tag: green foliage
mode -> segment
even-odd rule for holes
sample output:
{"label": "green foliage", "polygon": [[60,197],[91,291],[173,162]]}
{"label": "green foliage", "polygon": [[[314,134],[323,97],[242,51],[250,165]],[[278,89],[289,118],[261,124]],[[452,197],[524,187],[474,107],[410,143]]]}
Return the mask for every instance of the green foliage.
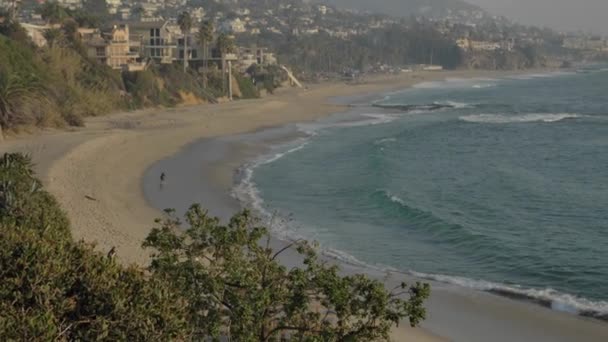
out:
{"label": "green foliage", "polygon": [[189,32],[192,27],[192,19],[189,12],[183,11],[185,12],[180,13],[177,20],[179,26],[181,31],[185,34]]}
{"label": "green foliage", "polygon": [[223,55],[234,52],[236,47],[234,39],[230,36],[224,33],[221,33],[218,37],[216,43],[216,47],[221,53]]}
{"label": "green foliage", "polygon": [[6,225],[27,226],[44,231],[56,238],[65,239],[70,236],[67,217],[60,209],[54,198],[47,192],[42,189],[41,182],[34,177],[30,158],[20,154],[4,154],[0,159],[0,224]]}
{"label": "green foliage", "polygon": [[[160,226],[152,230],[143,246],[155,249],[149,270],[153,275],[169,282],[189,299],[186,306],[195,338],[228,336],[235,341],[271,341],[285,336],[304,341],[359,341],[386,340],[391,327],[403,319],[409,319],[411,326],[417,325],[426,315],[422,304],[429,294],[428,284],[418,284],[408,287],[405,283],[389,293],[382,283],[362,275],[341,276],[337,266],[330,266],[319,260],[315,250],[305,242],[298,242],[277,252],[269,248],[267,232],[247,210],[234,216],[226,226],[195,204],[186,215],[187,229],[184,234],[175,233],[183,229],[179,220],[170,210],[166,219],[158,222]],[[289,247],[295,247],[303,259],[302,267],[289,269],[277,262],[277,258]]]}
{"label": "green foliage", "polygon": [[121,87],[113,76],[109,76],[112,72],[110,68],[92,62],[85,58],[72,48],[54,47],[43,51],[42,58],[47,67],[48,80],[54,87],[48,87],[49,98],[58,106],[63,119],[69,124],[80,126],[84,117],[104,115],[121,106],[120,98],[117,94]]}
{"label": "green foliage", "polygon": [[141,72],[126,72],[122,74],[126,89],[132,97],[133,104],[135,108],[139,108],[152,105],[165,104],[156,102],[161,98],[160,94],[161,90],[158,86],[155,74],[152,70],[148,70]]}
{"label": "green foliage", "polygon": [[265,66],[263,67],[256,64],[250,66],[246,72],[251,78],[255,85],[257,85],[258,89],[262,88],[266,90],[269,94],[272,94],[276,88],[280,87],[280,82],[285,80],[285,73],[279,67],[275,65]]}
{"label": "green foliage", "polygon": [[43,93],[43,88],[42,81],[38,75],[43,71],[33,63],[34,57],[30,50],[21,44],[18,44],[0,35],[0,128],[4,129],[9,128],[17,124],[21,124],[26,123],[29,119],[20,114],[20,109],[23,104],[28,101],[36,101],[35,98]]}
{"label": "green foliage", "polygon": [[209,21],[206,20],[201,22],[197,35],[197,40],[200,45],[204,47],[211,42],[212,42],[213,38],[213,31],[214,33],[213,23]]}
{"label": "green foliage", "polygon": [[209,49],[209,45],[213,40],[213,34],[214,30],[213,23],[206,20],[201,22],[196,38],[198,43],[203,49],[203,88],[207,88],[208,84],[208,67]]}
{"label": "green foliage", "polygon": [[82,55],[81,44],[75,35],[77,24],[73,21],[65,20],[62,29],[50,29],[44,33],[49,40],[49,47],[37,51],[27,41],[23,42],[0,35],[0,124],[3,129],[10,129],[20,125],[60,126],[65,124],[81,126],[85,117],[100,115],[123,107],[124,101],[119,94],[124,88],[119,74],[106,66],[100,65]]}
{"label": "green foliage", "polygon": [[72,242],[67,219],[53,198],[41,188],[39,181],[34,178],[29,158],[18,154],[6,154],[0,161],[0,340],[49,340],[160,341],[189,339],[186,312],[183,308],[184,298],[167,284],[156,278],[146,276],[142,270],[135,267],[124,267],[113,260],[94,251],[93,246]]}
{"label": "green foliage", "polygon": [[49,47],[52,48],[63,43],[65,39],[61,30],[55,28],[51,28],[44,31],[43,35]]}
{"label": "green foliage", "polygon": [[149,68],[148,70],[141,72],[124,72],[122,75],[126,90],[129,94],[131,99],[131,108],[140,108],[148,106],[174,106],[182,101],[182,94],[186,93],[192,94],[198,98],[213,102],[215,101],[215,95],[210,91],[213,89],[205,89],[203,86],[203,80],[198,74],[191,70],[184,74],[177,65],[164,65]]}
{"label": "green foliage", "polygon": [[38,13],[42,16],[43,19],[52,24],[61,23],[64,19],[68,17],[68,12],[61,6],[55,1],[47,1],[41,5],[38,9]]}
{"label": "green foliage", "polygon": [[7,9],[0,8],[0,34],[20,41],[26,41],[28,38],[27,34],[24,29],[15,19]]}
{"label": "green foliage", "polygon": [[246,99],[259,98],[259,93],[256,87],[253,83],[251,78],[243,76],[239,74],[235,74],[234,76],[238,83],[241,94],[241,98]]}
{"label": "green foliage", "polygon": [[[225,226],[198,206],[193,206],[185,217],[190,228],[184,231],[171,210],[165,220],[157,220],[158,226],[151,231],[143,245],[155,251],[147,271],[135,266],[126,267],[116,262],[111,254],[105,256],[96,251],[94,246],[72,240],[67,219],[52,196],[45,192],[34,176],[29,158],[19,154],[5,154],[0,160],[0,340],[121,341],[200,341],[224,336],[236,341],[275,341],[282,337],[303,341],[362,341],[387,340],[390,327],[407,318],[414,327],[426,316],[422,303],[430,295],[427,284],[402,285],[389,292],[381,282],[359,275],[342,276],[336,266],[330,266],[320,260],[312,247],[305,242],[297,242],[277,252],[268,247],[267,231],[246,211],[237,214]],[[276,260],[286,249],[294,247],[304,259],[299,268],[287,268]]]}

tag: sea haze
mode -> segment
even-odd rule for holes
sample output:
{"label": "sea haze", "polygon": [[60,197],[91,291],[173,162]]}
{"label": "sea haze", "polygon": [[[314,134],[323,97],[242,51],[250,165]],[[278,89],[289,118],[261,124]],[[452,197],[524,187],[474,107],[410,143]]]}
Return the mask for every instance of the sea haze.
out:
{"label": "sea haze", "polygon": [[577,72],[518,76],[505,79],[452,80],[424,83],[414,88],[391,94],[375,104],[380,107],[357,108],[359,121],[318,123],[300,126],[311,137],[299,140],[252,164],[235,190],[235,195],[263,215],[290,217],[288,224],[273,224],[275,232],[291,237],[302,237],[318,240],[327,254],[373,266],[401,271],[446,282],[532,300],[555,309],[601,318],[608,315],[608,172],[608,69],[591,68]]}

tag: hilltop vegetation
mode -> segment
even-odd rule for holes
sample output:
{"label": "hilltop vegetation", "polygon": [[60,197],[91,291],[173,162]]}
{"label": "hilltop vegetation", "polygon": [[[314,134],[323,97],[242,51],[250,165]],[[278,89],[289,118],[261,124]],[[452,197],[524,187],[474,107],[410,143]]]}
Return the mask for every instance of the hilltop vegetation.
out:
{"label": "hilltop vegetation", "polygon": [[425,316],[423,301],[430,295],[427,284],[402,285],[390,291],[379,282],[361,275],[341,276],[337,268],[320,261],[311,245],[301,242],[293,244],[304,260],[300,268],[287,269],[276,260],[284,250],[276,252],[266,246],[267,231],[246,211],[237,214],[225,225],[198,206],[193,206],[185,217],[190,228],[185,229],[171,211],[158,223],[142,245],[154,252],[147,269],[136,266],[123,266],[113,258],[112,251],[106,256],[95,250],[94,246],[72,240],[68,219],[51,195],[45,191],[34,176],[29,158],[18,154],[5,154],[0,160],[0,340],[13,340],[188,341],[197,341],[225,336],[235,341],[277,341],[282,338],[304,341],[366,341],[387,340],[389,330],[403,319],[415,327]]}
{"label": "hilltop vegetation", "polygon": [[[193,96],[200,101],[215,102],[218,97],[224,96],[225,92],[222,86],[222,75],[216,68],[207,74],[208,86],[204,84],[202,75],[190,68],[185,72],[175,65],[152,65],[143,72],[120,72],[87,57],[86,49],[77,32],[80,22],[84,25],[90,24],[81,16],[77,16],[60,8],[60,12],[54,13],[52,19],[61,26],[45,31],[47,45],[41,48],[35,46],[19,24],[0,14],[0,87],[0,138],[3,131],[16,130],[26,127],[59,127],[83,125],[86,117],[102,115],[115,111],[135,109],[152,106],[174,106]],[[245,79],[237,83],[249,87],[252,80]],[[244,93],[248,96],[258,97],[256,89]]]}

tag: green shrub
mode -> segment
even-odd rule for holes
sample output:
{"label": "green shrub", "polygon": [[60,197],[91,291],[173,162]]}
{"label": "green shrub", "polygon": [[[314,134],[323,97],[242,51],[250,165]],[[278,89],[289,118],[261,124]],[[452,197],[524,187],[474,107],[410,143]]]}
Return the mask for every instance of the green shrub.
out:
{"label": "green shrub", "polygon": [[70,236],[68,220],[54,199],[40,187],[40,182],[34,178],[29,158],[18,154],[5,154],[0,161],[0,340],[46,340],[71,341],[75,340],[148,341],[187,340],[189,333],[184,305],[185,299],[165,282],[146,275],[138,267],[125,267],[94,250],[94,246],[73,242]]}
{"label": "green shrub", "polygon": [[21,227],[25,226],[49,232],[53,237],[61,240],[68,239],[70,235],[68,220],[56,201],[50,194],[43,189],[40,181],[34,177],[30,158],[20,154],[4,154],[0,160],[0,223]]}
{"label": "green shrub", "polygon": [[238,83],[241,93],[243,99],[259,98],[259,93],[252,81],[251,78],[245,77],[239,74],[236,74],[235,77]]}
{"label": "green shrub", "polygon": [[[155,251],[147,272],[136,266],[124,267],[111,257],[100,254],[92,245],[72,241],[66,216],[52,197],[42,189],[34,176],[29,158],[19,154],[5,154],[0,161],[0,340],[45,341],[201,341],[224,336],[236,341],[275,341],[283,337],[309,341],[365,341],[386,340],[391,327],[404,318],[414,327],[426,316],[422,303],[430,295],[427,284],[403,285],[389,292],[381,282],[360,275],[340,276],[338,268],[322,262],[309,244],[300,241],[276,253],[262,241],[268,241],[267,232],[248,211],[238,213],[225,225],[198,206],[193,206],[185,217],[190,228],[184,230],[172,211],[151,232],[143,245]],[[288,268],[277,262],[277,256],[292,246],[304,257],[300,268]]]}
{"label": "green shrub", "polygon": [[[370,279],[363,275],[341,276],[338,267],[328,265],[319,259],[316,252],[307,242],[299,241],[276,253],[269,247],[267,231],[247,210],[237,214],[226,224],[221,224],[219,219],[212,217],[198,205],[193,205],[186,214],[187,229],[184,234],[175,233],[183,230],[179,219],[169,210],[168,216],[153,230],[143,244],[155,250],[149,271],[170,283],[187,298],[186,307],[195,338],[228,336],[234,341],[262,341],[277,340],[284,336],[290,336],[299,341],[365,341],[388,340],[390,328],[405,318],[415,327],[425,316],[423,302],[429,295],[429,285],[418,283],[410,287],[403,283],[393,291],[388,291],[380,281]],[[289,269],[278,262],[277,257],[290,247],[294,247],[304,260],[300,268]]]}

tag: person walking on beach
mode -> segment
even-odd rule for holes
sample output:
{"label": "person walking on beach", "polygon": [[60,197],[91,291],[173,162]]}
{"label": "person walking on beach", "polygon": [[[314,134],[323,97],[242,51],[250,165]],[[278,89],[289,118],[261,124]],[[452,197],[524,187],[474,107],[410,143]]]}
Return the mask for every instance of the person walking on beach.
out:
{"label": "person walking on beach", "polygon": [[161,172],[160,179],[160,185],[159,183],[160,189],[162,189],[165,182],[166,176],[167,175],[163,172]]}

